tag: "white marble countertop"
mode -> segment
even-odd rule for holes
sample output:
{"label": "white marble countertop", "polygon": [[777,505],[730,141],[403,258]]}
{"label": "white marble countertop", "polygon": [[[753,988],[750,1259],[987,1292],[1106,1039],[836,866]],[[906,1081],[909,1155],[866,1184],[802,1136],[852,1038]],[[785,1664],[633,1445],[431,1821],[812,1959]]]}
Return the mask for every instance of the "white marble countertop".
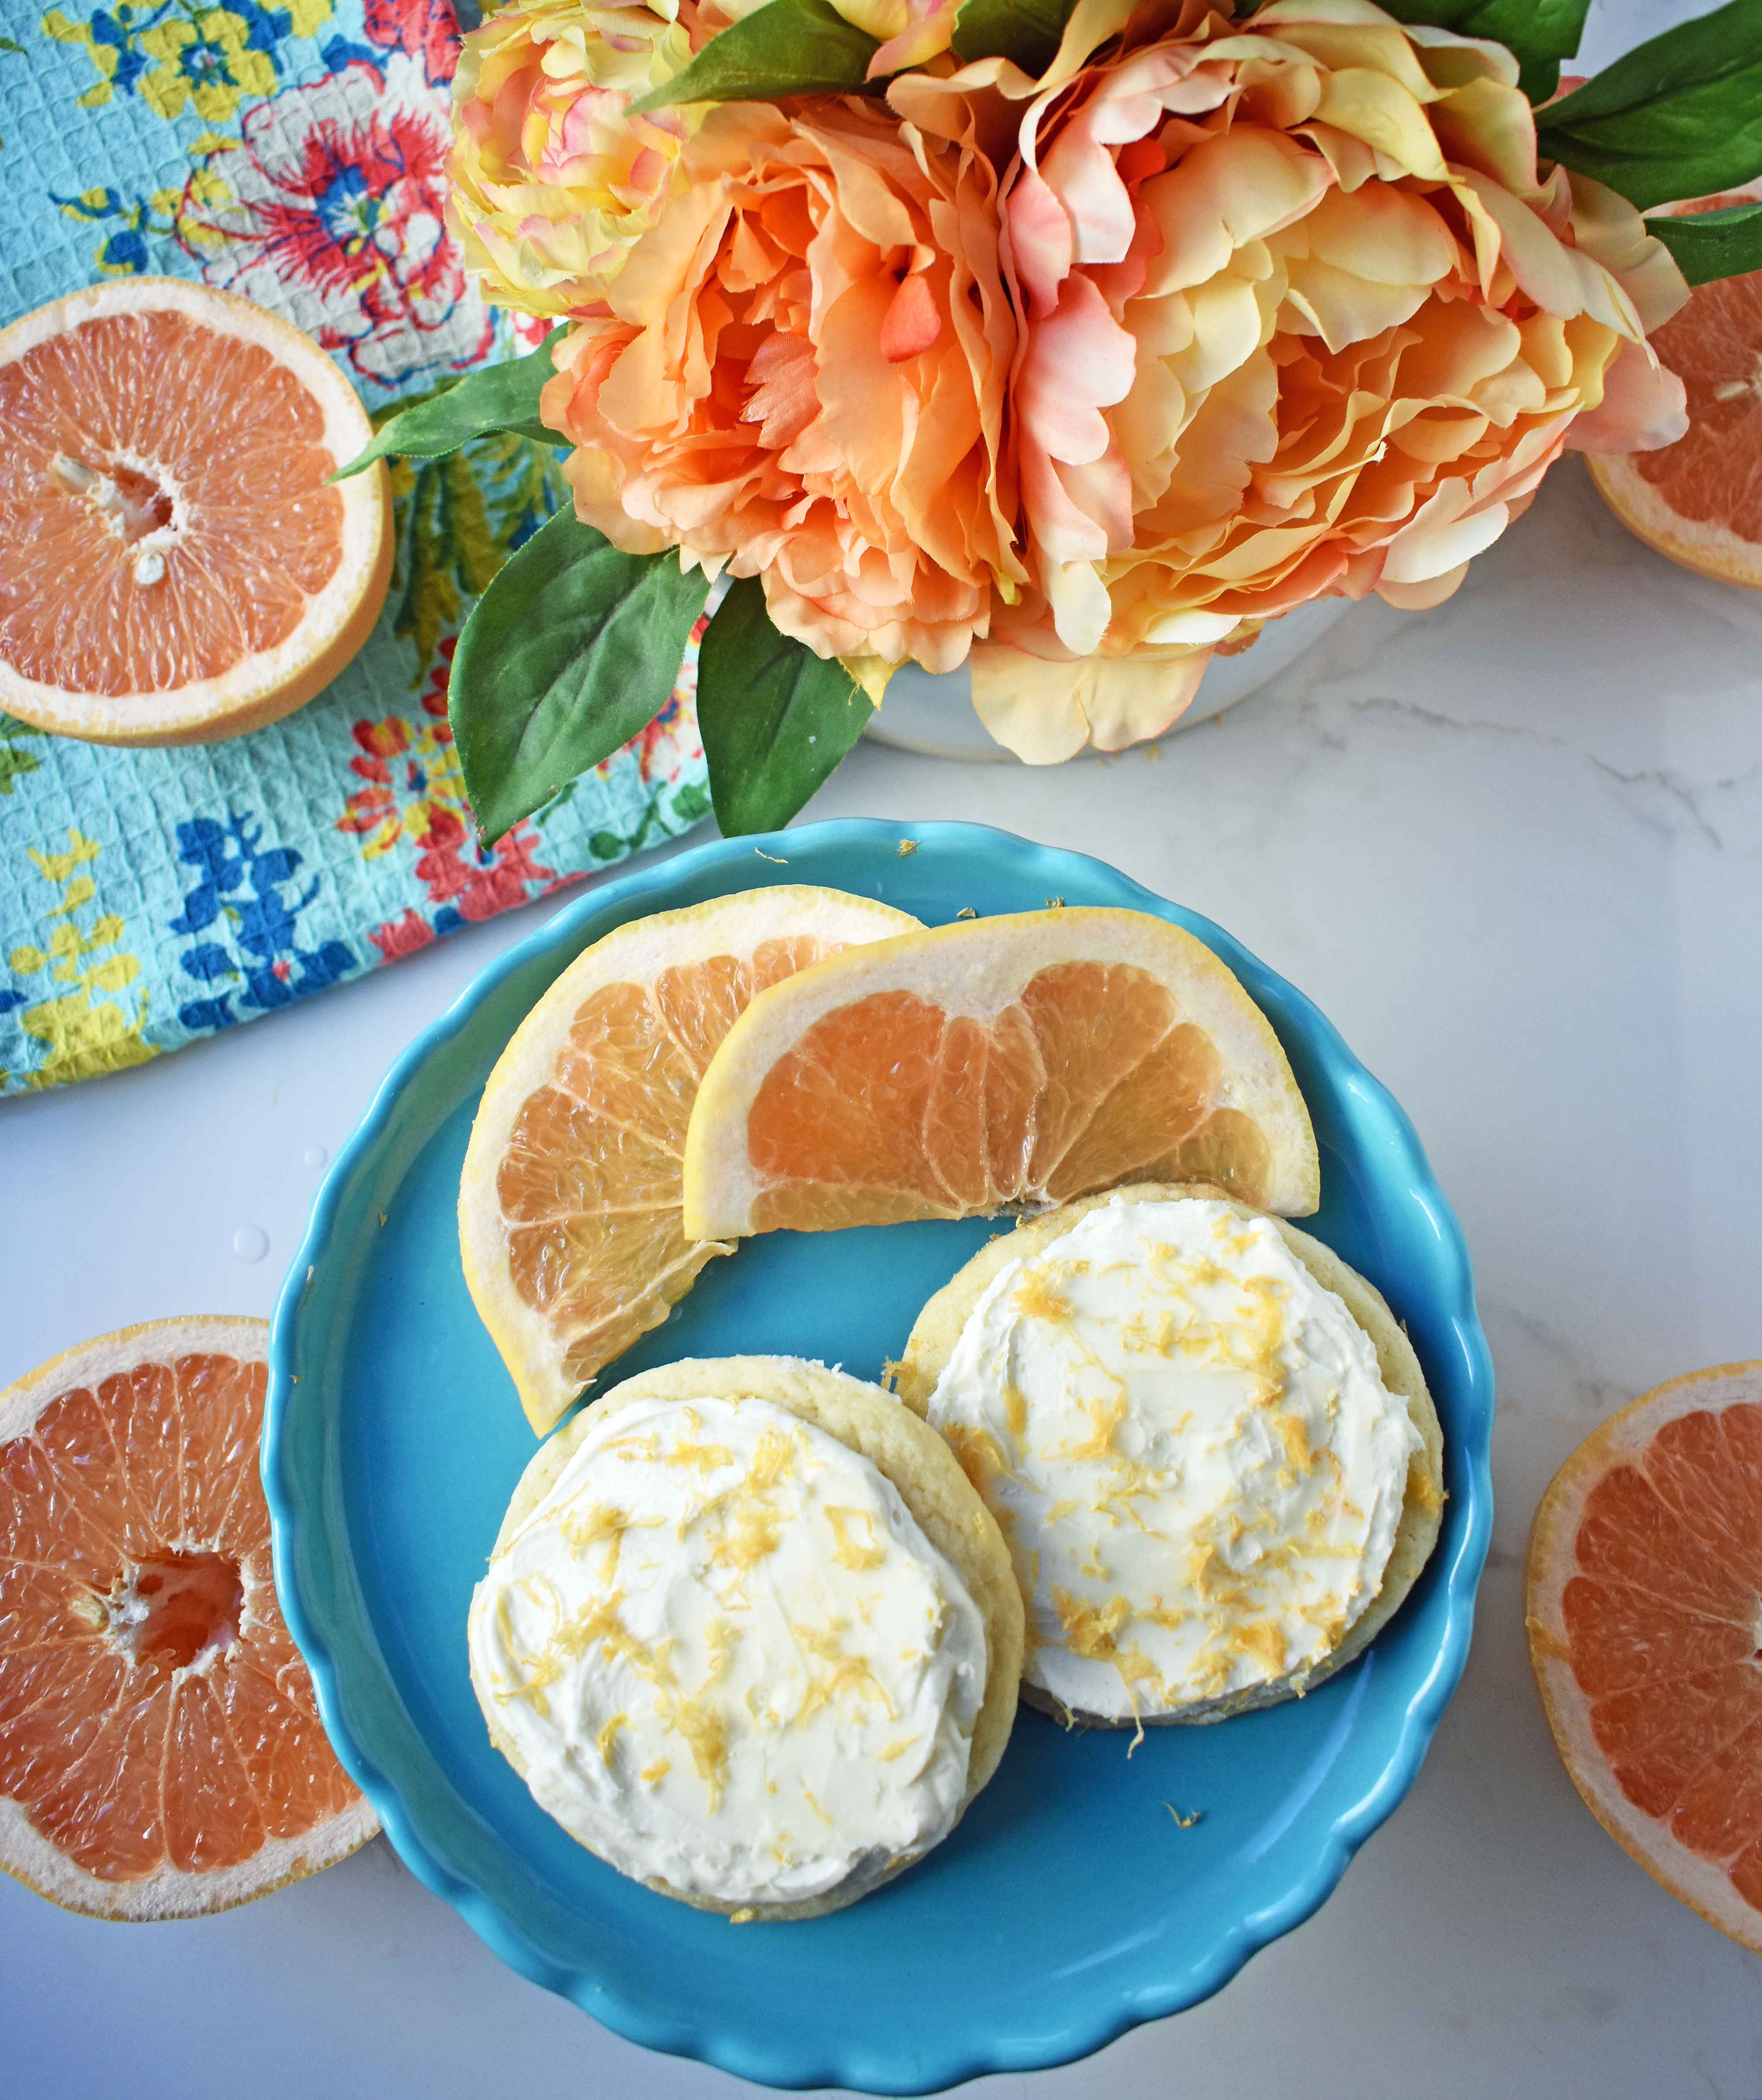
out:
{"label": "white marble countertop", "polygon": [[[1762,598],[1679,572],[1627,537],[1570,458],[1452,603],[1426,615],[1357,608],[1296,675],[1152,752],[1046,771],[964,765],[864,747],[808,814],[976,818],[1111,859],[1148,887],[1212,915],[1315,997],[1413,1115],[1469,1236],[1500,1383],[1495,1542],[1467,1676],[1413,1792],[1315,1920],[1264,1952],[1213,2001],[1063,2071],[988,2081],[1002,2100],[1075,2100],[1125,2090],[1487,2100],[1596,2093],[1600,2100],[1755,2100],[1762,2092],[1762,1970],[1647,1879],[1592,1821],[1553,1754],[1525,1656],[1520,1566],[1531,1511],[1553,1467],[1604,1414],[1668,1375],[1762,1352],[1754,1206],[1762,1137]],[[240,1911],[200,1922],[129,1930],[69,1917],[0,1877],[0,2093],[170,2100],[579,2092],[712,2100],[754,2089],[695,2064],[646,2055],[506,1970],[379,1842],[337,1869]],[[319,1179],[394,1056],[496,952],[535,925],[540,907],[466,932],[382,973],[120,1077],[0,1107],[0,1384],[86,1335],[174,1310],[268,1312]]]}

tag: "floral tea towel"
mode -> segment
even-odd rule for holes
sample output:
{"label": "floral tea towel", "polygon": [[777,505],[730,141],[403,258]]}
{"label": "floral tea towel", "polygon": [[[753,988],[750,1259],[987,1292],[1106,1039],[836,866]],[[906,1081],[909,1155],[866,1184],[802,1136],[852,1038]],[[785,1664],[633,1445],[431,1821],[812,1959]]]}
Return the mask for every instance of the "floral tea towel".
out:
{"label": "floral tea towel", "polygon": [[[456,633],[471,599],[563,496],[552,453],[513,438],[394,469],[398,560],[385,609],[364,651],[321,697],[275,726],[232,741],[178,751],[121,751],[48,737],[0,714],[0,1094],[41,1088],[121,1069],[399,958],[459,926],[528,901],[689,827],[709,808],[693,708],[694,658],[663,716],[630,745],[487,851],[477,845],[447,723],[447,680]],[[0,0],[0,324],[108,274],[183,275],[250,297],[306,329],[339,362],[373,412],[532,342],[478,300],[445,220],[448,88],[458,42],[447,0],[122,1],[89,10]]]}

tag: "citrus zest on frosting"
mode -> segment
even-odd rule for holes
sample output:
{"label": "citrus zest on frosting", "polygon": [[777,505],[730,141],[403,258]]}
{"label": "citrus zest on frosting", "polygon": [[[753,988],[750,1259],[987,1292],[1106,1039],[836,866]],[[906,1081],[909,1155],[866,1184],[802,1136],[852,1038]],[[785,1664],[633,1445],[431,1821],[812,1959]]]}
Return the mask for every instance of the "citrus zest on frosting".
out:
{"label": "citrus zest on frosting", "polygon": [[1401,1516],[1410,1456],[1421,1443],[1405,1400],[1385,1388],[1371,1340],[1341,1300],[1313,1278],[1267,1219],[1240,1217],[1227,1202],[1201,1198],[1138,1199],[1121,1196],[1088,1211],[1058,1237],[997,1273],[971,1312],[929,1401],[929,1421],[945,1436],[1004,1532],[1029,1605],[1027,1681],[1068,1709],[1113,1720],[1141,1719],[1282,1679],[1301,1685],[1377,1596]]}
{"label": "citrus zest on frosting", "polygon": [[546,1494],[498,1550],[474,1601],[469,1630],[472,1674],[536,1800],[576,1838],[626,1873],[690,1897],[729,1904],[792,1903],[816,1897],[928,1849],[954,1824],[964,1802],[971,1738],[987,1681],[987,1630],[974,1598],[876,1466],[826,1431],[766,1400],[634,1400],[589,1429]]}

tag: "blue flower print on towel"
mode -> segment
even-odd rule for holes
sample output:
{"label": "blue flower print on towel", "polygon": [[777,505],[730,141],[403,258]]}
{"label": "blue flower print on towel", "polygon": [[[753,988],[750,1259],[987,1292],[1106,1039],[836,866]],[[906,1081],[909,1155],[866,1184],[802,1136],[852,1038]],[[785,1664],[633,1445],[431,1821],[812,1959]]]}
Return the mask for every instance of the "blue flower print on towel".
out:
{"label": "blue flower print on towel", "polygon": [[200,938],[178,958],[183,971],[208,985],[231,986],[182,1005],[178,1018],[191,1030],[218,1030],[242,1018],[231,1009],[234,997],[246,1007],[270,1010],[334,983],[357,967],[350,946],[334,938],[312,950],[297,946],[296,920],[315,898],[320,884],[315,876],[297,898],[282,895],[302,862],[298,851],[275,845],[259,850],[262,826],[234,814],[225,823],[206,817],[177,825],[178,858],[200,872],[180,915],[168,923],[171,933],[196,938],[218,932],[226,938]]}

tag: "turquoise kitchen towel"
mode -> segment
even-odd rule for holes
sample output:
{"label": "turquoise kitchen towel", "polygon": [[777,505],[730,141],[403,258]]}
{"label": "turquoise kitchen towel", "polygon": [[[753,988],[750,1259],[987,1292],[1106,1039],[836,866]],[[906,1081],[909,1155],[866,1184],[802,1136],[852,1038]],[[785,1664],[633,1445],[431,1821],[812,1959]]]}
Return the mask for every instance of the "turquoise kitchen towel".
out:
{"label": "turquoise kitchen towel", "polygon": [[[709,808],[694,710],[695,651],[657,723],[487,852],[478,846],[446,721],[447,680],[459,623],[500,561],[548,515],[563,493],[553,453],[511,439],[394,470],[399,562],[385,611],[364,651],[319,699],[266,730],[204,748],[131,752],[49,737],[0,714],[0,1094],[46,1087],[129,1066],[394,960],[466,923],[518,906],[689,827]],[[109,7],[40,7],[0,0],[0,324],[108,274],[184,275],[251,297],[306,329],[333,355],[373,412],[539,339],[480,302],[444,220],[448,90],[458,42],[447,0],[124,1]]]}

